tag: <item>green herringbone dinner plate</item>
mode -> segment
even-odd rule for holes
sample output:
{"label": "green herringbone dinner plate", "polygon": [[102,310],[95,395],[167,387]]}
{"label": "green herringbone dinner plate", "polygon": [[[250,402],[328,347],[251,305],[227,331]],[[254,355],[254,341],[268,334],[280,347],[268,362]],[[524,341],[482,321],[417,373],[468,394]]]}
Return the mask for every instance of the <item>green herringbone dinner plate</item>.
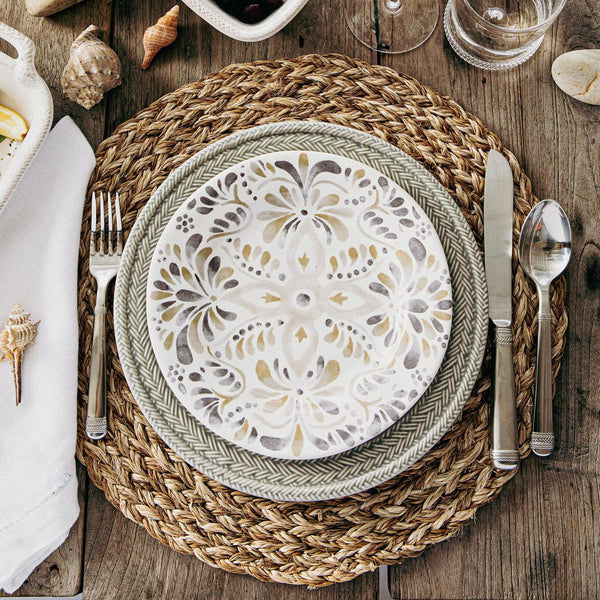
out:
{"label": "green herringbone dinner plate", "polygon": [[[383,482],[404,470],[431,449],[458,416],[472,389],[482,360],[487,334],[487,301],[485,279],[479,251],[468,224],[444,188],[418,163],[396,148],[370,135],[340,126],[315,122],[287,122],[258,127],[234,134],[205,148],[170,175],[154,194],[140,215],[128,239],[117,280],[115,300],[115,326],[119,355],[128,384],[144,415],[167,444],[189,463],[210,477],[240,491],[279,500],[315,501],[353,494]],[[198,188],[225,169],[250,158],[278,151],[302,151],[325,152],[355,160],[372,167],[405,189],[423,209],[435,227],[447,258],[452,286],[453,306],[452,330],[445,357],[437,375],[421,399],[395,423],[372,439],[345,452],[317,459],[294,461],[257,454],[224,439],[202,425],[177,399],[162,375],[153,352],[146,317],[146,291],[148,274],[155,248],[163,231],[176,211]]]}

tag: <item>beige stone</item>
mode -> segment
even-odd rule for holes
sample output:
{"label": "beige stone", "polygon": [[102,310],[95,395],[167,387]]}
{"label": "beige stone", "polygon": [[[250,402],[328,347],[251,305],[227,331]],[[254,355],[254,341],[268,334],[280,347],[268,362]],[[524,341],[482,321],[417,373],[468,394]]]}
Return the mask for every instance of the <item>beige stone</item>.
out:
{"label": "beige stone", "polygon": [[26,9],[31,15],[41,17],[52,15],[82,1],[83,0],[25,0]]}
{"label": "beige stone", "polygon": [[561,55],[555,60],[552,66],[552,77],[559,88],[573,98],[589,104],[600,105],[600,49],[573,50]]}

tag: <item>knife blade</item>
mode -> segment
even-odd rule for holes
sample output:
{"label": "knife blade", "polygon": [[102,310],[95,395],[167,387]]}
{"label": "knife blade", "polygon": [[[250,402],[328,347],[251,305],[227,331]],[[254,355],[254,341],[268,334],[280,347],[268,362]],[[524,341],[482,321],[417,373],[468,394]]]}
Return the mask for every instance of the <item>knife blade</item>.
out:
{"label": "knife blade", "polygon": [[513,175],[508,161],[497,151],[491,150],[488,155],[486,170],[484,192],[484,255],[489,302],[489,315],[494,327],[494,362],[491,459],[495,468],[505,470],[515,469],[519,463],[514,375],[512,356],[512,233],[513,207]]}

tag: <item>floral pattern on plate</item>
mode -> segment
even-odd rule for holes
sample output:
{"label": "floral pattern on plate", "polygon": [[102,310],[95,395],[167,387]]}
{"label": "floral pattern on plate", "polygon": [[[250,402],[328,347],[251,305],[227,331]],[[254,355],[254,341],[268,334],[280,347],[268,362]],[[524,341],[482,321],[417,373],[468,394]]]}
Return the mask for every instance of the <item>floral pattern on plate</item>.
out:
{"label": "floral pattern on plate", "polygon": [[189,197],[172,217],[156,246],[148,278],[147,313],[151,341],[159,366],[174,394],[203,424],[230,441],[255,452],[281,458],[318,458],[347,450],[379,434],[409,410],[428,387],[441,364],[450,334],[452,310],[451,287],[445,255],[434,228],[418,204],[399,186],[371,168],[344,157],[316,152],[278,152],[247,160],[213,178]]}

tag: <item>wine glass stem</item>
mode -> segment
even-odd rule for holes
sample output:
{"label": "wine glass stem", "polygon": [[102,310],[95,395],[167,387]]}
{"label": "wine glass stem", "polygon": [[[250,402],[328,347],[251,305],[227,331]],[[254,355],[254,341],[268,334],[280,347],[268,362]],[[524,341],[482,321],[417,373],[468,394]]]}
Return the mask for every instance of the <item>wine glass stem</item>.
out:
{"label": "wine glass stem", "polygon": [[402,8],[402,4],[401,0],[383,0],[383,10],[387,13],[392,15],[396,15],[400,12]]}

